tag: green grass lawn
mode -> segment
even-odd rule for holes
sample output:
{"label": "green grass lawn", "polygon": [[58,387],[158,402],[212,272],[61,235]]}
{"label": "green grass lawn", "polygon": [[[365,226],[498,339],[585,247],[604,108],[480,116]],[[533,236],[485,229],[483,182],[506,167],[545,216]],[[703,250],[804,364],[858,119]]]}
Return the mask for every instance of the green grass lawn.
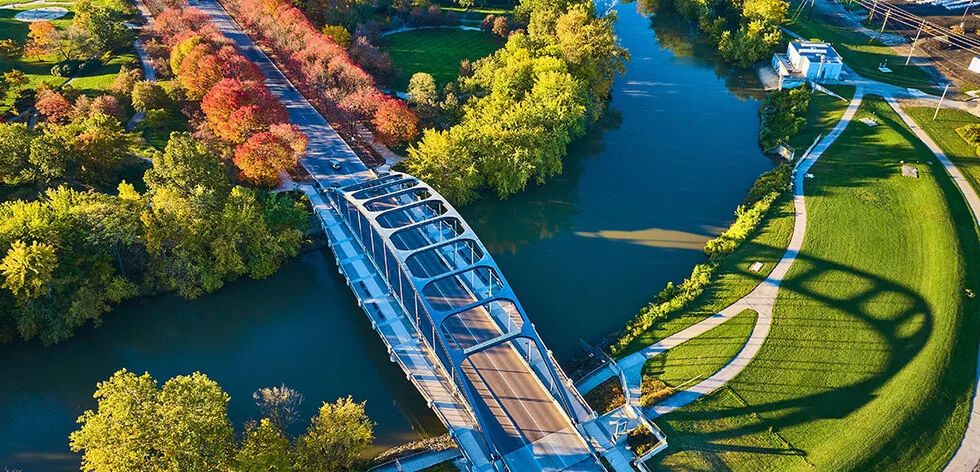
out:
{"label": "green grass lawn", "polygon": [[701,335],[677,346],[670,350],[650,358],[643,366],[643,375],[657,377],[669,386],[683,390],[712,375],[726,365],[742,348],[752,332],[758,316],[754,310],[745,310],[722,324],[713,328]]}
{"label": "green grass lawn", "polygon": [[401,77],[392,85],[395,89],[403,91],[407,89],[408,81],[415,72],[427,72],[433,76],[439,89],[458,77],[460,61],[465,59],[474,60],[487,56],[503,45],[503,41],[481,31],[464,30],[452,28],[440,28],[409,31],[386,36],[384,48],[389,52],[394,63],[401,73]]}
{"label": "green grass lawn", "polygon": [[[689,306],[682,311],[672,314],[641,335],[623,351],[622,356],[630,354],[688,327],[721,310],[749,293],[770,273],[784,253],[791,237],[794,220],[794,211],[791,197],[788,193],[775,202],[755,234],[724,260],[718,270],[716,278],[701,296],[692,301]],[[763,268],[757,273],[748,269],[757,261],[763,263]]]}
{"label": "green grass lawn", "polygon": [[[134,49],[130,48],[123,53],[114,57],[92,74],[77,77],[70,82],[72,86],[83,93],[92,96],[104,93],[112,83],[122,66],[129,64],[135,67],[137,59]],[[0,60],[0,74],[15,69],[23,71],[31,81],[25,88],[34,88],[43,82],[56,86],[62,86],[69,78],[53,76],[50,69],[62,59],[53,54],[40,59],[23,57],[17,60],[9,61]],[[28,32],[28,23],[14,19],[16,13],[32,8],[0,9],[0,38],[13,38],[23,45],[26,41]],[[16,95],[15,91],[10,90],[0,98],[0,110],[11,106]],[[67,28],[72,22],[72,12],[70,11],[67,15],[51,22],[59,29]],[[62,5],[70,10],[70,5]]]}
{"label": "green grass lawn", "polygon": [[918,125],[936,142],[970,182],[974,189],[980,192],[980,157],[977,152],[977,148],[964,141],[960,135],[956,132],[956,128],[969,124],[980,123],[980,118],[961,110],[941,109],[937,119],[933,120],[935,108],[919,107],[912,107],[905,109]]}
{"label": "green grass lawn", "polygon": [[71,86],[82,93],[93,97],[99,95],[106,93],[123,66],[128,66],[132,68],[140,67],[135,51],[114,56],[108,63],[102,66],[92,74],[83,76],[79,76],[71,80]]}
{"label": "green grass lawn", "polygon": [[[977,229],[962,198],[930,152],[911,133],[882,99],[867,97],[856,118],[874,117],[881,125],[871,128],[855,121],[812,169],[815,178],[807,181],[808,233],[798,259],[783,282],[776,304],[771,334],[754,361],[722,390],[660,420],[671,441],[671,449],[654,461],[661,470],[797,470],[856,471],[875,470],[940,471],[958,446],[968,419],[977,355],[977,302],[965,297],[963,289],[980,287],[979,267],[965,262],[980,260]],[[901,177],[898,161],[919,162],[919,179]]]}
{"label": "green grass lawn", "polygon": [[814,92],[811,97],[806,116],[806,128],[795,136],[789,140],[789,144],[794,147],[798,155],[802,155],[818,136],[828,134],[838,122],[845,111],[854,92],[854,86],[835,86],[830,90],[848,99],[847,101],[832,96],[818,91]]}
{"label": "green grass lawn", "polygon": [[[845,63],[863,77],[903,87],[918,88],[925,92],[935,92],[936,88],[927,72],[916,65],[905,66],[906,57],[898,55],[892,48],[877,41],[872,41],[862,33],[829,24],[815,16],[809,24],[805,23],[801,20],[789,22],[783,26],[805,38],[833,43],[835,49],[842,57]],[[885,61],[892,72],[886,73],[879,71],[878,66]]]}

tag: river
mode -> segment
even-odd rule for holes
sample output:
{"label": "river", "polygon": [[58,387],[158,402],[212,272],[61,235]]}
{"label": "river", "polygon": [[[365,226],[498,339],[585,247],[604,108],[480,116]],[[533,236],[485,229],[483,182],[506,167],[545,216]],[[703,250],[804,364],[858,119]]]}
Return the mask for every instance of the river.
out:
{"label": "river", "polygon": [[[685,29],[658,18],[655,27],[631,5],[619,6],[618,36],[633,57],[626,74],[617,80],[611,104],[616,111],[603,128],[572,144],[563,175],[504,201],[481,201],[461,211],[493,254],[547,344],[561,361],[575,354],[580,339],[590,339],[621,326],[670,280],[681,280],[703,257],[702,244],[732,222],[734,209],[757,176],[773,166],[757,149],[759,91],[749,73],[729,70],[689,43]],[[303,254],[267,281],[240,280],[194,302],[167,295],[128,303],[106,316],[102,327],[86,327],[70,340],[48,349],[35,342],[0,346],[0,467],[30,471],[77,470],[79,458],[68,450],[68,436],[81,412],[96,405],[92,395],[97,383],[121,368],[152,374],[158,381],[195,371],[205,372],[231,394],[230,415],[237,429],[258,415],[250,393],[261,387],[284,384],[304,393],[303,424],[323,402],[347,395],[367,402],[368,413],[375,421],[379,448],[441,431],[441,426],[397,367],[389,362],[385,350],[344,284],[328,251]]]}

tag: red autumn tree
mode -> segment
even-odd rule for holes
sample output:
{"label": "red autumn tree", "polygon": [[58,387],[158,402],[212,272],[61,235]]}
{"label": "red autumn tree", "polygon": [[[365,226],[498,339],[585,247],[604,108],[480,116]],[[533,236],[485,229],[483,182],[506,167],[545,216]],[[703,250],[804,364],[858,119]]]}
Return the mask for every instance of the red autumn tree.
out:
{"label": "red autumn tree", "polygon": [[[171,45],[176,44],[175,40],[179,41],[177,37],[188,32],[201,32],[207,30],[211,23],[210,18],[207,14],[196,8],[170,8],[158,14],[154,20],[154,30],[162,37],[164,41]],[[200,36],[206,36],[204,33]]]}
{"label": "red autumn tree", "polygon": [[202,98],[201,107],[208,125],[217,136],[232,143],[243,143],[253,134],[263,131],[271,125],[287,121],[288,115],[284,106],[280,103],[276,99],[262,83],[254,81],[240,81],[233,79],[223,79]]}
{"label": "red autumn tree", "polygon": [[35,106],[38,112],[44,116],[48,122],[59,123],[64,123],[70,120],[74,109],[71,103],[61,94],[53,90],[44,90],[39,93],[35,102]]}
{"label": "red autumn tree", "polygon": [[260,185],[273,186],[278,184],[280,172],[295,167],[298,159],[306,145],[306,137],[293,126],[288,124],[279,124],[271,127],[270,131],[256,134],[251,137],[244,143],[237,147],[233,161],[241,171],[241,178],[248,182]]}
{"label": "red autumn tree", "polygon": [[403,145],[412,141],[418,134],[418,118],[408,107],[404,101],[395,99],[389,97],[381,101],[377,108],[373,121],[377,134],[377,138],[382,142],[389,145]]}
{"label": "red autumn tree", "polygon": [[223,47],[218,50],[217,57],[221,67],[222,77],[234,79],[241,81],[252,81],[263,82],[264,76],[258,66],[240,54],[234,46],[229,45]]}

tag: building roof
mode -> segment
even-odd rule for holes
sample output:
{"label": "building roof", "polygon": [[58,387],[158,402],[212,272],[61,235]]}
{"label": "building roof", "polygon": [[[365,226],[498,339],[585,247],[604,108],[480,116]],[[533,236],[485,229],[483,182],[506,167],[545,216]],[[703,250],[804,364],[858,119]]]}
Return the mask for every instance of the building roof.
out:
{"label": "building roof", "polygon": [[842,63],[842,60],[838,53],[834,50],[830,43],[803,41],[794,41],[789,44],[789,48],[795,49],[800,56],[805,57],[811,62],[823,62]]}

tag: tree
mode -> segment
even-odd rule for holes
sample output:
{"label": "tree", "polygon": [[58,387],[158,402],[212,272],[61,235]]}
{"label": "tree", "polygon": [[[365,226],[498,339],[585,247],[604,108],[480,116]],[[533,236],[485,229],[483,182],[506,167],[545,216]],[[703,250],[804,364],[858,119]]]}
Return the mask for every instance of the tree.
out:
{"label": "tree", "polygon": [[24,49],[15,39],[6,39],[0,40],[0,59],[7,61],[18,59],[23,55]]}
{"label": "tree", "polygon": [[226,176],[226,168],[219,159],[210,153],[204,145],[192,137],[189,132],[172,133],[163,153],[157,154],[152,160],[154,166],[146,171],[144,179],[151,190],[156,189],[167,188],[184,198],[213,200],[209,195],[227,193],[229,186]]}
{"label": "tree", "polygon": [[26,74],[20,70],[16,69],[3,73],[4,81],[9,87],[18,92],[22,90],[24,86],[28,84],[30,81]]}
{"label": "tree", "polygon": [[79,0],[72,6],[75,13],[72,25],[87,33],[88,41],[96,53],[101,55],[125,46],[133,40],[134,33],[125,26],[125,14],[122,10],[122,5],[117,5],[115,9],[109,5],[97,5],[91,0]]}
{"label": "tree", "polygon": [[438,131],[429,129],[425,131],[421,140],[407,150],[410,158],[407,162],[409,172],[436,188],[444,197],[457,204],[464,204],[474,199],[477,195],[476,190],[484,181],[477,171],[475,159],[471,151],[460,141],[451,136],[451,131]]}
{"label": "tree", "polygon": [[[53,128],[47,128],[43,134],[35,138],[30,149],[27,176],[38,183],[49,184],[58,179],[71,179],[77,177],[79,173],[78,158],[70,149],[70,138],[69,133],[62,132],[51,132]],[[54,130],[60,131],[60,127]]]}
{"label": "tree", "polygon": [[213,88],[223,77],[220,64],[217,58],[215,49],[208,43],[202,43],[194,47],[184,58],[180,63],[180,68],[177,74],[178,81],[187,92],[187,97],[191,100],[199,100]]}
{"label": "tree", "polygon": [[70,434],[70,448],[75,452],[83,452],[81,470],[88,472],[104,472],[120,470],[164,471],[166,462],[159,443],[162,434],[158,398],[157,382],[147,373],[139,376],[123,368],[107,380],[99,383],[94,396],[98,404],[96,410],[87,410],[76,421],[82,426]]}
{"label": "tree", "polygon": [[379,104],[373,120],[374,126],[378,132],[378,137],[381,142],[391,145],[404,145],[415,139],[418,135],[418,118],[408,107],[404,101],[391,98],[386,98]]}
{"label": "tree", "polygon": [[280,172],[295,167],[299,156],[306,144],[306,136],[293,129],[289,129],[287,124],[287,129],[258,133],[252,136],[244,143],[236,148],[234,162],[241,170],[243,180],[259,185],[274,186],[278,184]]}
{"label": "tree", "polygon": [[134,84],[131,93],[131,97],[133,108],[138,111],[145,112],[152,109],[163,108],[167,102],[167,95],[160,85],[155,82],[147,81],[139,81]]}
{"label": "tree", "polygon": [[52,274],[58,263],[54,247],[34,241],[30,246],[19,240],[13,243],[5,256],[0,263],[0,270],[3,274],[4,280],[2,287],[9,290],[20,299],[24,300],[43,295],[47,289],[47,285],[51,280]]}
{"label": "tree", "polygon": [[173,74],[176,75],[179,73],[181,64],[185,57],[198,46],[204,42],[204,39],[198,35],[193,35],[180,42],[171,49],[169,63]]}
{"label": "tree", "polygon": [[54,50],[57,37],[57,30],[51,22],[44,20],[30,23],[29,27],[28,40],[25,47],[25,54],[35,57],[35,60],[40,60],[41,56],[49,53]]}
{"label": "tree", "polygon": [[99,383],[94,397],[99,401],[96,411],[88,410],[77,420],[81,427],[70,435],[70,446],[73,451],[83,452],[81,469],[88,472],[105,472],[119,470],[169,471],[218,471],[227,469],[232,444],[233,430],[227,416],[227,404],[230,398],[215,382],[199,372],[184,376],[178,376],[166,382],[160,390],[148,373],[138,376],[123,369],[114,374],[109,380]]}
{"label": "tree", "polygon": [[493,34],[501,38],[506,38],[510,31],[510,21],[508,17],[504,16],[500,16],[495,19],[493,24],[492,31]]}
{"label": "tree", "polygon": [[262,418],[257,426],[247,427],[244,440],[235,458],[234,463],[230,470],[234,472],[289,472],[293,471],[294,460],[289,441],[280,428],[276,427],[270,419]]}
{"label": "tree", "polygon": [[0,125],[0,179],[8,184],[17,182],[22,178],[24,170],[27,166],[34,135],[25,123],[10,123]]}
{"label": "tree", "polygon": [[352,37],[349,31],[344,26],[338,25],[325,25],[322,30],[323,34],[329,37],[342,47],[346,48],[350,46]]}
{"label": "tree", "polygon": [[419,72],[412,75],[410,79],[407,92],[409,96],[410,103],[418,105],[424,104],[429,105],[435,104],[438,100],[438,95],[434,79],[431,74],[423,72]]}
{"label": "tree", "polygon": [[311,424],[306,433],[298,439],[297,450],[297,461],[300,469],[330,472],[350,471],[357,456],[373,442],[373,424],[366,415],[364,409],[365,403],[355,403],[351,397],[338,399],[336,403],[324,403],[317,416],[312,419]]}
{"label": "tree", "polygon": [[199,372],[190,375],[174,377],[165,383],[159,393],[158,401],[160,441],[159,446],[168,470],[179,471],[220,471],[225,469],[229,462],[234,431],[226,413],[230,396],[215,382]]}
{"label": "tree", "polygon": [[237,144],[245,142],[250,136],[274,124],[286,122],[288,118],[285,108],[269,91],[262,83],[251,81],[244,82],[233,79],[223,79],[203,97],[201,107],[209,126],[217,136],[229,142]]}
{"label": "tree", "polygon": [[110,89],[113,93],[121,97],[129,97],[135,85],[142,77],[142,72],[138,69],[127,68],[124,65],[114,79]]}
{"label": "tree", "polygon": [[283,385],[282,386],[262,388],[253,393],[253,397],[260,412],[266,418],[262,421],[269,421],[274,428],[281,432],[287,431],[288,427],[298,419],[299,409],[304,399],[303,395],[297,391]]}
{"label": "tree", "polygon": [[48,122],[57,123],[65,123],[70,119],[73,108],[72,104],[60,93],[51,89],[39,92],[35,105],[36,110],[43,115]]}

